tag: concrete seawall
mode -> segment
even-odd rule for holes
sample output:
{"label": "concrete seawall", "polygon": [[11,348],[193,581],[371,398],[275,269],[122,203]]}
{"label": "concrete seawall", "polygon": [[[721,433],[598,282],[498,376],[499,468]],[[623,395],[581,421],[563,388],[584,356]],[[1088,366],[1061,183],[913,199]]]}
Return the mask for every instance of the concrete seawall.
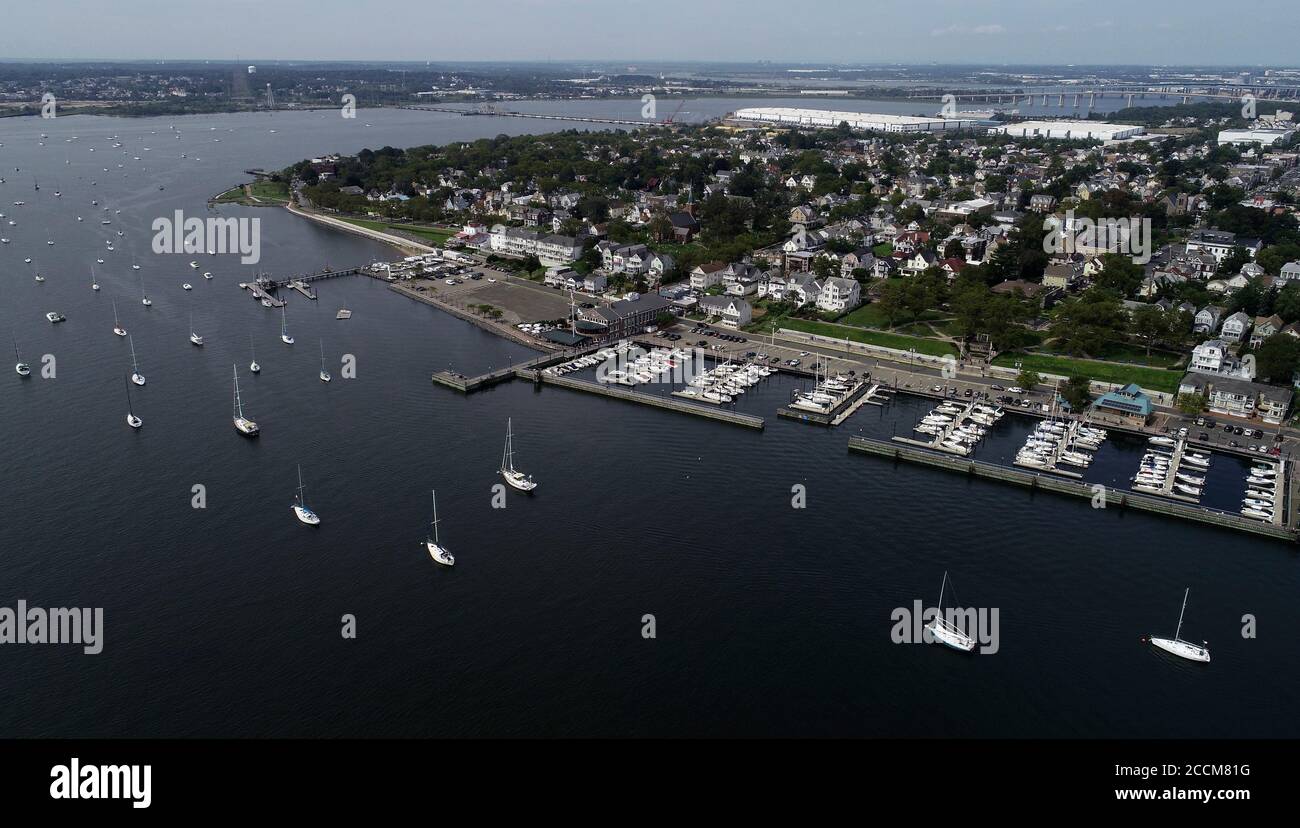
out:
{"label": "concrete seawall", "polygon": [[1062,479],[969,459],[942,455],[923,449],[915,448],[892,442],[854,436],[849,439],[849,450],[900,460],[1023,486],[1035,490],[1043,490],[1090,500],[1100,494],[1104,495],[1107,504],[1181,518],[1292,542],[1297,539],[1296,533],[1283,526],[1250,519],[1201,507],[1172,502],[1121,489],[1106,487],[1095,489],[1093,484]]}

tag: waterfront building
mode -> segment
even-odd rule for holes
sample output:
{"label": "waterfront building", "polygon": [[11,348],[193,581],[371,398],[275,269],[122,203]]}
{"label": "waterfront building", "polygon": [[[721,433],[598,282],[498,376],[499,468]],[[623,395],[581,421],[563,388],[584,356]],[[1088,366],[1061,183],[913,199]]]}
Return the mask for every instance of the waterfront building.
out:
{"label": "waterfront building", "polygon": [[732,296],[704,296],[699,299],[699,308],[712,317],[720,318],[723,323],[732,327],[738,327],[752,321],[752,308],[747,300]]}
{"label": "waterfront building", "polygon": [[749,123],[815,128],[834,128],[846,122],[851,129],[890,132],[946,132],[974,128],[978,122],[970,119],[952,119],[829,110],[777,107],[755,107],[738,110],[731,116],[733,120]]}
{"label": "waterfront building", "polygon": [[647,326],[654,325],[659,314],[671,311],[672,303],[666,298],[655,293],[629,293],[624,298],[608,305],[584,310],[578,328],[587,333],[596,333],[614,339],[623,338],[643,333]]}
{"label": "waterfront building", "polygon": [[1116,418],[1123,423],[1138,426],[1145,425],[1151,415],[1153,408],[1151,401],[1137,384],[1131,383],[1122,388],[1105,393],[1092,404],[1091,411],[1106,417]]}

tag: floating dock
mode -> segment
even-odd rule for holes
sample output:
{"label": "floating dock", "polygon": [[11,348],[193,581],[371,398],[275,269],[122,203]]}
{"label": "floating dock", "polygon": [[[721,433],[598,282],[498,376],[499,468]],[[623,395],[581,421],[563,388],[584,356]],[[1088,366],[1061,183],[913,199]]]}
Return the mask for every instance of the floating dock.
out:
{"label": "floating dock", "polygon": [[860,407],[879,388],[879,384],[868,386],[867,379],[862,379],[842,397],[830,411],[823,413],[808,411],[787,406],[777,408],[777,416],[819,425],[838,426]]}
{"label": "floating dock", "polygon": [[671,397],[655,395],[602,385],[597,383],[563,376],[557,376],[534,370],[531,376],[541,383],[553,385],[670,410],[761,430],[765,427],[765,421],[760,417],[717,408],[708,408]]}
{"label": "floating dock", "polygon": [[1251,519],[1239,515],[1125,490],[1037,474],[1010,467],[946,455],[924,448],[916,448],[889,441],[855,436],[849,438],[849,450],[1005,482],[1030,488],[1088,499],[1103,495],[1107,504],[1181,518],[1282,540],[1295,541],[1299,535],[1294,527]]}

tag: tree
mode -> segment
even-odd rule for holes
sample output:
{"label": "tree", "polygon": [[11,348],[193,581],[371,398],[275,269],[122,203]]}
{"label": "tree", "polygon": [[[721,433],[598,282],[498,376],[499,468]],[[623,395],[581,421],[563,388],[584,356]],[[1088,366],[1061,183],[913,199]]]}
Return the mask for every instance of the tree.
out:
{"label": "tree", "polygon": [[1195,393],[1178,394],[1177,401],[1177,406],[1181,412],[1189,416],[1198,414],[1205,409],[1206,399],[1204,395]]}
{"label": "tree", "polygon": [[1150,356],[1152,346],[1154,342],[1165,335],[1169,328],[1169,322],[1166,314],[1158,305],[1148,305],[1138,309],[1132,316],[1133,332],[1145,341],[1146,351],[1147,356]]}
{"label": "tree", "polygon": [[1081,375],[1072,375],[1060,390],[1060,395],[1070,406],[1072,411],[1077,413],[1084,411],[1092,402],[1090,391],[1091,378]]}
{"label": "tree", "polygon": [[1037,373],[1026,368],[1022,368],[1017,377],[1017,385],[1027,391],[1032,391],[1036,385],[1040,384],[1043,378]]}
{"label": "tree", "polygon": [[1113,291],[1121,296],[1130,296],[1141,284],[1144,274],[1143,267],[1134,263],[1131,258],[1118,254],[1106,254],[1103,258],[1103,268],[1096,278],[1094,283],[1099,287]]}
{"label": "tree", "polygon": [[1292,377],[1300,367],[1300,341],[1288,334],[1278,333],[1265,339],[1254,353],[1256,377],[1275,383],[1289,385]]}

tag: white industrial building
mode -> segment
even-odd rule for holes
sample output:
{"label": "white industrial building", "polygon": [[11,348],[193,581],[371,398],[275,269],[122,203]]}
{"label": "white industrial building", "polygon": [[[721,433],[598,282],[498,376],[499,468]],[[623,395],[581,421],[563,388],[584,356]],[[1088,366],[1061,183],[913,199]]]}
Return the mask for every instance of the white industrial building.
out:
{"label": "white industrial building", "polygon": [[1129,138],[1142,134],[1144,130],[1141,126],[1126,125],[1082,120],[1076,121],[1028,121],[1003,125],[990,129],[990,133],[997,133],[1026,138],[1039,137],[1054,139],[1086,139],[1111,141]]}
{"label": "white industrial building", "polygon": [[1258,143],[1264,146],[1270,146],[1284,141],[1295,131],[1291,129],[1277,128],[1256,128],[1254,129],[1239,129],[1223,130],[1218,133],[1217,144],[1222,145],[1229,144],[1244,145]]}
{"label": "white industrial building", "polygon": [[937,132],[970,129],[977,125],[976,120],[880,114],[844,111],[773,107],[757,107],[737,110],[731,117],[736,121],[811,127],[832,128],[846,122],[852,129],[890,132]]}

